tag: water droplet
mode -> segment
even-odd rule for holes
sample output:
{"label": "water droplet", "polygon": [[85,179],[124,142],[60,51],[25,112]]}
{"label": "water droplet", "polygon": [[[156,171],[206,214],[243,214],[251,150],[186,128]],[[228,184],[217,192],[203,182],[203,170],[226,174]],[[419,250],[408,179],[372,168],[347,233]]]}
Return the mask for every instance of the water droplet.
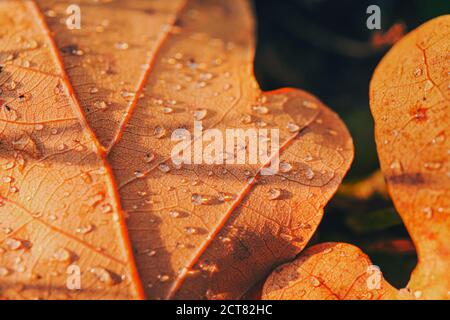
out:
{"label": "water droplet", "polygon": [[147,153],[144,157],[144,161],[147,163],[148,163],[152,162],[155,158],[156,157],[155,154],[151,153]]}
{"label": "water droplet", "polygon": [[163,113],[166,114],[170,114],[174,112],[174,109],[170,107],[164,107],[162,110]]}
{"label": "water droplet", "polygon": [[415,77],[418,77],[422,75],[423,74],[423,70],[419,67],[417,67],[414,71],[413,73]]}
{"label": "water droplet", "polygon": [[305,172],[305,177],[309,180],[313,179],[315,174],[314,173],[312,169],[311,168],[307,168]]}
{"label": "water droplet", "polygon": [[167,132],[166,133],[166,129],[160,126],[157,126],[154,131],[155,136],[159,139],[165,137]]}
{"label": "water droplet", "polygon": [[28,42],[27,47],[31,49],[36,49],[39,45],[37,41],[33,39],[32,39]]}
{"label": "water droplet", "polygon": [[206,87],[206,82],[202,81],[201,81],[197,83],[197,85],[199,88],[203,88]]}
{"label": "water droplet", "polygon": [[231,194],[225,193],[219,193],[218,196],[218,200],[221,202],[226,202],[234,200],[235,196]]}
{"label": "water droplet", "polygon": [[93,232],[94,226],[92,224],[88,224],[88,225],[78,227],[75,231],[80,234],[87,234],[91,232],[92,230]]}
{"label": "water droplet", "polygon": [[15,162],[11,161],[7,162],[4,166],[5,170],[9,170],[13,168],[14,168],[15,164]]}
{"label": "water droplet", "polygon": [[337,131],[329,129],[328,132],[330,135],[335,136],[338,134]]}
{"label": "water droplet", "polygon": [[59,248],[53,255],[53,259],[60,262],[70,262],[72,258],[72,255],[67,249],[63,248]]}
{"label": "water droplet", "polygon": [[6,183],[11,183],[14,179],[14,178],[10,176],[7,176],[3,177],[3,182]]}
{"label": "water droplet", "polygon": [[212,73],[201,73],[200,76],[200,80],[205,81],[212,79],[213,77]]}
{"label": "water droplet", "polygon": [[189,59],[187,62],[187,66],[192,69],[196,69],[198,65],[195,61],[194,59]]}
{"label": "water droplet", "polygon": [[292,169],[292,165],[286,162],[282,162],[279,164],[279,168],[282,173],[287,173],[291,171]]}
{"label": "water droplet", "polygon": [[98,109],[105,110],[107,107],[107,103],[104,101],[97,101],[94,103],[94,107]]}
{"label": "water droplet", "polygon": [[112,212],[112,208],[113,209],[111,205],[109,204],[102,204],[100,210],[101,208],[102,213],[106,214]]}
{"label": "water droplet", "polygon": [[206,117],[207,113],[207,110],[205,109],[198,109],[194,111],[194,119],[198,121],[202,120]]}
{"label": "water droplet", "polygon": [[289,131],[289,132],[294,133],[299,131],[300,129],[300,127],[296,124],[292,123],[288,123],[287,127]]}
{"label": "water droplet", "polygon": [[25,102],[30,100],[31,98],[31,94],[29,93],[22,93],[24,94],[20,94],[19,97],[19,101],[21,102]]}
{"label": "water droplet", "polygon": [[122,90],[121,90],[120,94],[123,98],[127,98],[133,95],[128,91],[129,90],[124,89]]}
{"label": "water droplet", "polygon": [[440,162],[426,162],[424,165],[425,168],[429,170],[437,170],[441,168],[442,167],[442,163]]}
{"label": "water droplet", "polygon": [[432,208],[428,207],[424,207],[426,208],[423,208],[423,213],[424,213],[426,218],[429,219],[431,219],[433,215],[433,211]]}
{"label": "water droplet", "polygon": [[116,276],[115,278],[112,272],[104,268],[100,267],[93,267],[95,268],[91,268],[90,271],[92,273],[96,276],[99,281],[108,285],[114,285],[117,281]]}
{"label": "water droplet", "polygon": [[197,229],[193,227],[186,227],[185,229],[186,233],[190,234],[194,234],[197,233]]}
{"label": "water droplet", "polygon": [[194,193],[191,197],[191,202],[195,205],[204,205],[209,204],[211,200],[209,197],[203,196],[199,194]]}
{"label": "water droplet", "polygon": [[401,161],[395,160],[393,162],[392,161],[390,165],[391,171],[392,169],[394,173],[399,174],[402,172],[402,166],[400,162]]}
{"label": "water droplet", "polygon": [[169,212],[169,216],[173,218],[177,218],[181,216],[179,215],[181,215],[179,211],[173,210]]}
{"label": "water droplet", "polygon": [[272,200],[276,200],[280,198],[282,193],[281,189],[277,188],[271,188],[268,193],[269,199]]}
{"label": "water droplet", "polygon": [[17,82],[16,82],[13,80],[12,80],[8,83],[7,88],[12,91],[13,90],[15,90],[17,86]]}
{"label": "water droplet", "polygon": [[328,254],[332,252],[333,250],[333,248],[331,247],[328,248],[323,251],[324,254]]}
{"label": "water droplet", "polygon": [[305,108],[313,109],[317,109],[318,107],[319,106],[315,103],[310,101],[305,100],[303,103],[303,106],[307,107]]}
{"label": "water droplet", "polygon": [[171,278],[167,275],[163,274],[159,275],[157,277],[160,282],[166,282]]}
{"label": "water droplet", "polygon": [[427,91],[433,88],[434,85],[432,81],[428,80],[425,82],[424,89]]}
{"label": "water droplet", "polygon": [[89,89],[89,93],[93,94],[98,93],[99,90],[97,89],[99,88],[93,87]]}
{"label": "water droplet", "polygon": [[36,124],[35,127],[36,132],[37,131],[41,131],[44,127],[44,125],[42,124]]}
{"label": "water droplet", "polygon": [[265,106],[253,106],[252,110],[259,114],[267,114],[269,113],[269,109]]}
{"label": "water droplet", "polygon": [[53,18],[57,16],[55,11],[53,10],[47,10],[45,13],[46,16],[49,17]]}
{"label": "water droplet", "polygon": [[144,173],[140,172],[142,171],[137,170],[133,172],[135,173],[134,174],[136,178],[142,178],[144,177]]}
{"label": "water droplet", "polygon": [[371,292],[368,292],[362,296],[367,300],[371,300],[373,298],[373,294]]}
{"label": "water droplet", "polygon": [[5,277],[9,275],[10,275],[11,271],[10,273],[10,270],[5,267],[0,267],[0,277]]}
{"label": "water droplet", "polygon": [[311,284],[313,287],[317,287],[320,286],[320,282],[319,279],[315,278],[317,277],[312,276],[310,279]]}
{"label": "water droplet", "polygon": [[162,163],[158,165],[158,168],[161,172],[166,173],[170,171],[170,167],[166,164],[164,163]]}
{"label": "water droplet", "polygon": [[421,298],[422,294],[422,292],[418,290],[414,292],[415,299],[416,298],[418,299]]}
{"label": "water droplet", "polygon": [[243,115],[241,118],[241,122],[244,124],[248,124],[252,123],[253,120],[252,119],[251,115]]}
{"label": "water droplet", "polygon": [[24,247],[22,246],[24,245],[22,241],[14,238],[9,238],[5,240],[5,242],[6,246],[11,250],[18,250]]}
{"label": "water droplet", "polygon": [[129,44],[125,42],[121,41],[122,42],[119,42],[115,44],[115,48],[121,50],[125,50],[129,48]]}
{"label": "water droplet", "polygon": [[441,143],[445,140],[445,136],[443,132],[441,133],[434,138],[432,139],[432,143],[435,144]]}

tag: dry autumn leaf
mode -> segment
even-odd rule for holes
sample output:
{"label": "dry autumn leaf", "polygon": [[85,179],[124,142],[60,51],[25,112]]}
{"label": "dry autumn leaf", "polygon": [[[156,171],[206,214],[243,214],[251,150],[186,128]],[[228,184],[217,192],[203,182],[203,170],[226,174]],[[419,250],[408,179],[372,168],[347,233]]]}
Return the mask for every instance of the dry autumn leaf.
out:
{"label": "dry autumn leaf", "polygon": [[65,22],[67,18],[66,10],[73,1],[67,0],[36,0],[47,21],[61,54],[64,66],[80,104],[84,110],[89,124],[104,148],[109,149],[117,138],[122,128],[142,92],[142,88],[150,72],[156,52],[170,31],[178,13],[185,4],[186,0],[154,1],[140,0],[99,3],[88,0],[76,1],[82,13],[82,27],[78,30],[69,30]]}
{"label": "dry autumn leaf", "polygon": [[[287,89],[266,93],[260,91],[253,75],[252,64],[254,52],[253,18],[249,4],[245,1],[196,1],[190,1],[177,19],[178,31],[170,34],[160,49],[144,90],[145,96],[139,100],[120,141],[112,149],[108,159],[114,169],[123,206],[129,215],[127,222],[138,268],[149,298],[182,298],[199,299],[238,298],[280,262],[293,257],[304,247],[321,219],[324,205],[336,190],[349,166],[353,155],[351,138],[339,118],[314,97],[302,91]],[[260,177],[261,165],[214,165],[208,164],[175,166],[170,162],[171,151],[176,143],[169,138],[174,129],[185,128],[192,131],[194,120],[202,120],[203,128],[215,128],[224,133],[227,128],[279,128],[282,149],[280,175]]]}
{"label": "dry autumn leaf", "polygon": [[[98,32],[98,37],[87,37],[86,31],[72,31],[60,25],[66,1],[2,1],[0,19],[5,22],[2,53],[6,59],[1,75],[4,87],[14,83],[2,112],[5,126],[1,143],[6,165],[15,158],[14,179],[15,193],[2,189],[1,223],[14,234],[6,237],[30,244],[15,251],[5,247],[0,266],[6,266],[5,276],[21,288],[4,290],[1,297],[140,298],[143,286],[149,298],[239,298],[280,262],[290,260],[304,248],[321,219],[324,206],[335,192],[350,165],[353,155],[352,141],[342,121],[313,96],[298,90],[286,89],[265,93],[260,91],[253,75],[254,36],[252,11],[247,1],[154,1],[129,1],[114,5],[80,3],[87,28]],[[273,176],[260,176],[263,165],[223,165],[207,164],[174,166],[170,158],[175,143],[169,138],[176,128],[193,129],[194,120],[202,121],[203,128],[215,128],[224,133],[227,128],[280,129],[280,173]],[[74,260],[82,271],[82,290],[75,295],[65,288],[65,267]],[[127,225],[140,278],[136,276],[116,192],[120,197],[121,205],[128,215]],[[12,200],[27,210],[28,215],[17,209],[16,217],[10,217]],[[18,125],[25,134],[20,148],[14,143]],[[20,273],[12,263],[19,258],[26,272]],[[120,26],[128,29],[127,39],[121,39]],[[54,255],[66,258],[60,266],[54,262]],[[19,96],[28,92],[29,101],[21,102]],[[116,184],[110,175],[108,163],[112,166]],[[9,118],[9,111],[16,113],[16,119]],[[109,16],[108,24],[99,18]],[[107,294],[101,290],[108,284]],[[132,11],[135,20],[129,20]]]}
{"label": "dry autumn leaf", "polygon": [[[58,52],[37,6],[32,1],[1,1],[0,6],[0,19],[2,27],[0,33],[1,86],[0,121],[1,130],[0,161],[0,298],[17,299],[32,299],[36,298],[53,299],[122,299],[137,298],[143,295],[135,267],[124,221],[117,194],[109,166],[94,135],[86,122],[83,112],[64,71]],[[69,290],[67,270],[74,274],[81,272],[83,290]],[[77,286],[76,280],[72,285]]]}
{"label": "dry autumn leaf", "polygon": [[342,299],[449,299],[450,279],[448,272],[450,265],[450,254],[447,243],[450,230],[448,215],[450,209],[449,178],[449,103],[448,74],[450,67],[448,56],[449,49],[450,15],[433,19],[410,33],[391,49],[378,66],[372,79],[370,93],[372,112],[375,120],[377,147],[382,169],[393,201],[406,226],[417,249],[418,263],[406,288],[398,291],[381,279],[380,288],[371,290],[369,284],[373,275],[367,268],[372,264],[357,248],[344,244],[323,244],[310,249],[296,261],[282,267],[271,275],[265,284],[263,297],[267,299],[337,298]]}

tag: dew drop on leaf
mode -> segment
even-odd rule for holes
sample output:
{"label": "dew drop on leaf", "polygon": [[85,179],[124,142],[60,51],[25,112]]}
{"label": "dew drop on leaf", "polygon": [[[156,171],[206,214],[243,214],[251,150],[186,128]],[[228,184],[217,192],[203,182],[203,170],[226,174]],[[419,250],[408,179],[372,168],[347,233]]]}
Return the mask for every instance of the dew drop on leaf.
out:
{"label": "dew drop on leaf", "polygon": [[282,173],[287,173],[291,171],[292,169],[292,165],[286,162],[282,162],[279,164],[279,168]]}
{"label": "dew drop on leaf", "polygon": [[161,172],[166,173],[170,171],[170,167],[166,164],[164,163],[162,163],[158,165],[158,168]]}
{"label": "dew drop on leaf", "polygon": [[14,238],[9,238],[5,240],[5,243],[8,248],[8,249],[13,250],[18,250],[24,247],[22,246],[24,245],[22,241]]}
{"label": "dew drop on leaf", "polygon": [[114,285],[117,281],[116,277],[114,277],[113,273],[110,271],[104,268],[100,267],[95,267],[90,269],[90,272],[96,276],[99,281],[108,285]]}
{"label": "dew drop on leaf", "polygon": [[121,41],[122,42],[118,42],[115,44],[115,48],[121,50],[125,50],[129,48],[129,44],[125,42]]}
{"label": "dew drop on leaf", "polygon": [[59,248],[53,255],[53,259],[59,262],[70,262],[72,258],[72,255],[67,249],[63,248]]}
{"label": "dew drop on leaf", "polygon": [[259,114],[267,114],[269,113],[269,109],[265,106],[253,106],[252,110]]}
{"label": "dew drop on leaf", "polygon": [[167,275],[163,274],[159,275],[157,277],[160,282],[166,282],[171,278]]}
{"label": "dew drop on leaf", "polygon": [[165,137],[166,135],[166,129],[160,126],[157,126],[154,131],[154,135],[159,139]]}
{"label": "dew drop on leaf", "polygon": [[0,267],[0,277],[5,277],[9,275],[10,275],[11,271],[8,268],[4,267]]}
{"label": "dew drop on leaf", "polygon": [[317,287],[320,286],[320,282],[319,279],[313,276],[310,278],[310,282],[313,287]]}
{"label": "dew drop on leaf", "polygon": [[270,200],[276,200],[280,198],[282,193],[281,189],[277,188],[271,188],[268,193],[268,196]]}
{"label": "dew drop on leaf", "polygon": [[198,121],[202,120],[206,117],[207,113],[207,110],[205,109],[198,109],[194,111],[194,119]]}
{"label": "dew drop on leaf", "polygon": [[155,158],[156,157],[155,154],[151,153],[147,153],[144,157],[144,161],[147,163],[148,163],[152,162]]}
{"label": "dew drop on leaf", "polygon": [[305,172],[305,177],[309,180],[313,179],[315,174],[314,173],[312,169],[311,168],[307,168]]}
{"label": "dew drop on leaf", "polygon": [[142,171],[137,170],[135,171],[134,172],[134,176],[137,178],[142,178],[144,177],[144,173],[140,172]]}
{"label": "dew drop on leaf", "polygon": [[299,131],[300,129],[300,127],[296,124],[292,123],[288,123],[287,127],[289,131],[289,132],[294,133]]}

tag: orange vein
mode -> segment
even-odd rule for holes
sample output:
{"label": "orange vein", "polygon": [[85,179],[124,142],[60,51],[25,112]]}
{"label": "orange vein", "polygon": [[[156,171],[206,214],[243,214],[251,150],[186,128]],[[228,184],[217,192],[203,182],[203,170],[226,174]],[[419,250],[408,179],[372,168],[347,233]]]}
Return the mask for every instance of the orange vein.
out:
{"label": "orange vein", "polygon": [[[187,276],[189,271],[197,262],[215,238],[225,225],[235,210],[243,201],[252,188],[261,172],[260,168],[254,178],[244,187],[239,196],[225,213],[208,235],[207,234],[206,240],[194,253],[188,264],[185,266],[176,278],[165,299],[172,299],[183,283]],[[281,154],[299,135],[301,130],[288,138],[279,149],[277,153],[273,154],[261,168],[265,167],[273,161],[273,159]],[[303,126],[303,129],[310,125],[317,117],[317,115],[308,122],[308,123]]]}
{"label": "orange vein", "polygon": [[[156,58],[159,54],[164,42],[168,37],[170,30],[166,30],[159,34],[154,47],[150,52],[149,56],[149,60],[147,61],[145,70],[141,78],[138,83],[139,84],[133,98],[130,103],[122,120],[118,129],[109,145],[106,149],[106,154],[109,154],[112,148],[119,142],[123,135],[125,128],[130,120],[132,116],[137,105],[139,99],[150,75],[156,61]],[[180,5],[173,16],[169,20],[168,25],[173,26],[175,22],[188,3],[188,0],[184,0]]]}
{"label": "orange vein", "polygon": [[52,53],[57,63],[68,94],[72,100],[73,111],[78,117],[82,127],[91,139],[94,144],[94,149],[102,161],[103,165],[107,171],[109,179],[109,183],[107,184],[110,194],[112,194],[118,218],[120,239],[121,238],[130,270],[131,276],[131,282],[134,287],[135,292],[138,299],[143,299],[145,296],[141,281],[139,277],[126,227],[125,220],[120,204],[118,195],[110,166],[105,157],[105,150],[101,145],[87,122],[85,115],[77,98],[74,93],[73,88],[66,72],[65,71],[63,61],[55,42],[52,36],[43,14],[35,0],[26,3],[31,7],[31,11],[36,15],[37,19],[40,23],[41,27],[50,43]]}

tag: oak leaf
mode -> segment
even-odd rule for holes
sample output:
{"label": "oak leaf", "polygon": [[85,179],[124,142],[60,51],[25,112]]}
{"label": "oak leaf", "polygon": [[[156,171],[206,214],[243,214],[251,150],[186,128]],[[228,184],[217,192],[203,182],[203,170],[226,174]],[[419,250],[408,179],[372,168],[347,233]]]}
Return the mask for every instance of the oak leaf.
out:
{"label": "oak leaf", "polygon": [[77,2],[81,16],[81,29],[68,29],[65,22],[70,17],[65,11],[74,1],[66,0],[35,0],[45,15],[49,28],[60,51],[64,66],[76,95],[86,115],[87,120],[103,147],[108,150],[119,137],[123,125],[129,116],[142,92],[143,86],[151,70],[156,52],[171,30],[177,15],[185,4],[186,0],[154,1],[141,0],[125,1],[109,1],[105,3],[82,0]]}
{"label": "oak leaf", "polygon": [[0,297],[6,299],[125,299],[142,297],[143,293],[134,262],[125,224],[110,168],[96,138],[87,123],[82,110],[64,70],[60,56],[47,28],[42,14],[33,1],[0,1],[0,19],[2,27],[0,32],[1,88],[0,124],[1,128],[0,163],[0,289]]}
{"label": "oak leaf", "polygon": [[[48,216],[62,206],[65,213],[57,226],[77,231],[81,222],[96,226],[83,236],[96,251],[66,248],[84,271],[88,270],[110,285],[106,296],[96,281],[84,281],[79,295],[64,290],[63,274],[56,280],[21,279],[21,295],[28,297],[58,298],[56,287],[70,298],[142,298],[141,287],[145,287],[147,298],[180,298],[201,299],[239,298],[278,264],[291,259],[304,248],[321,219],[324,206],[336,191],[353,158],[352,141],[342,121],[316,98],[301,90],[285,89],[265,93],[260,90],[253,75],[254,29],[252,12],[248,1],[134,1],[93,4],[89,1],[79,1],[86,29],[68,30],[61,22],[68,1],[39,0],[2,2],[2,18],[10,23],[8,40],[16,36],[15,12],[22,9],[24,41],[32,37],[33,31],[42,33],[46,43],[38,42],[38,48],[47,55],[30,49],[30,65],[22,66],[23,72],[30,72],[34,65],[37,76],[60,77],[62,99],[48,102],[55,110],[64,109],[64,117],[56,111],[47,112],[45,100],[29,110],[29,122],[41,129],[24,136],[35,142],[36,148],[26,140],[24,144],[28,153],[37,153],[49,163],[29,181],[27,177],[17,177],[21,190],[35,190],[34,183],[51,195],[51,203],[42,196],[26,209],[32,214],[43,211]],[[201,120],[204,128],[215,128],[224,133],[227,128],[280,129],[280,173],[272,176],[260,176],[264,165],[226,165],[208,164],[175,166],[171,161],[171,151],[176,144],[169,137],[178,128],[193,129],[194,120]],[[101,177],[89,172],[96,186],[103,186],[104,199],[84,202],[89,193],[90,178],[73,186],[64,177],[68,161],[72,170],[101,166]],[[23,237],[35,245],[23,250],[32,262],[23,263],[28,267],[46,265],[46,260],[38,260],[60,244],[56,241],[46,248],[32,231],[41,234],[41,226],[28,230],[20,224],[13,230],[23,230]],[[72,155],[71,139],[78,139],[66,123],[67,115],[90,144],[83,144],[92,154],[92,162]],[[52,85],[33,86],[45,80],[32,80],[24,76],[19,79],[34,98],[54,94]],[[55,161],[41,144],[66,143],[63,161]],[[57,134],[41,136],[47,129],[48,123],[59,123]],[[91,265],[106,253],[119,261]],[[10,49],[14,53],[11,63],[5,64],[4,71],[22,59],[16,57],[18,50]],[[68,190],[68,197],[50,192],[52,188]],[[127,232],[123,227],[124,215],[121,208],[127,213]],[[127,236],[131,239],[134,257],[130,253]],[[12,293],[2,292],[2,297],[15,298]],[[98,209],[108,212],[83,214]],[[26,168],[32,168],[33,162],[28,158]],[[140,278],[135,275],[134,261],[137,265]],[[25,198],[18,198],[17,203],[27,203]],[[114,181],[110,175],[109,163],[114,174]],[[99,34],[95,37],[89,37],[93,30]],[[13,218],[6,218],[1,222],[10,223]],[[37,115],[51,117],[42,121]]]}
{"label": "oak leaf", "polygon": [[[144,90],[145,96],[140,99],[118,143],[112,148],[108,158],[113,168],[118,184],[123,207],[129,214],[128,227],[140,275],[149,298],[169,298],[210,299],[239,298],[276,265],[295,256],[308,242],[321,218],[324,205],[335,192],[350,164],[353,154],[352,141],[345,127],[338,117],[314,97],[302,91],[286,89],[265,93],[260,91],[253,75],[254,37],[253,18],[249,4],[244,1],[196,1],[189,1],[177,19],[178,31],[169,35],[159,50]],[[195,120],[202,120],[203,129],[215,128],[224,133],[227,128],[280,128],[281,173],[273,176],[260,177],[261,165],[189,165],[175,166],[170,162],[171,151],[176,143],[169,139],[174,129],[184,128],[192,132]]]}
{"label": "oak leaf", "polygon": [[[371,82],[370,103],[376,126],[375,133],[381,168],[386,180],[390,195],[416,247],[418,258],[418,263],[405,290],[396,290],[380,278],[379,286],[372,288],[368,284],[374,272],[367,272],[372,263],[358,248],[345,244],[325,244],[316,246],[308,250],[292,263],[281,267],[269,277],[264,288],[263,299],[300,299],[304,298],[323,299],[329,298],[348,299],[449,299],[450,279],[448,272],[450,265],[450,254],[447,243],[450,231],[450,222],[448,215],[450,211],[449,150],[449,105],[448,72],[450,68],[448,57],[449,48],[450,16],[446,15],[429,21],[400,40],[386,55],[376,69]],[[315,280],[307,281],[308,277]]]}

